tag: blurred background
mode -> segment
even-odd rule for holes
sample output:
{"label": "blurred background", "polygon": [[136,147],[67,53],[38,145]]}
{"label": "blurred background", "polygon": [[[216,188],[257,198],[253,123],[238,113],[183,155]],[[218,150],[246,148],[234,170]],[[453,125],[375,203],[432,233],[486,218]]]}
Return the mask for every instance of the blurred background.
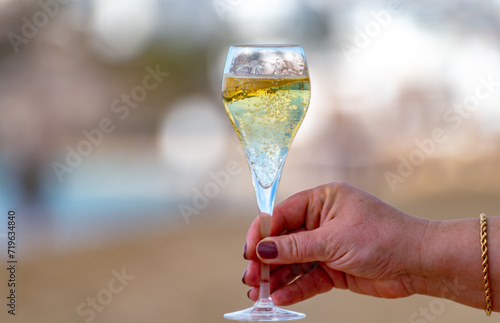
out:
{"label": "blurred background", "polygon": [[[223,322],[222,313],[251,306],[239,278],[247,264],[241,256],[247,228],[258,213],[248,168],[235,134],[225,114],[220,96],[221,74],[228,47],[232,44],[257,43],[302,43],[308,60],[313,92],[309,111],[288,155],[278,195],[279,201],[298,191],[332,181],[345,181],[377,196],[412,215],[433,219],[448,219],[500,214],[498,170],[500,159],[500,1],[434,1],[221,0],[207,1],[185,0],[0,0],[0,211],[3,215],[0,227],[1,260],[6,263],[7,212],[16,211],[18,275],[16,320],[2,310],[1,321],[30,322]],[[484,312],[429,297],[415,296],[400,300],[376,299],[337,290],[291,307],[308,315],[304,322],[486,322]],[[7,297],[8,271],[0,273],[2,297]]]}

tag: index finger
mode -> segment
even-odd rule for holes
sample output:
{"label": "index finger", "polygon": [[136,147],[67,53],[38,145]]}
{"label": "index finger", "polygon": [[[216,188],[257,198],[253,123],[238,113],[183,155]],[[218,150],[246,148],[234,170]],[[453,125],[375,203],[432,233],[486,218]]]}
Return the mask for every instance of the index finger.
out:
{"label": "index finger", "polygon": [[[271,236],[276,236],[288,231],[292,231],[304,226],[307,230],[311,230],[319,226],[321,210],[321,189],[316,188],[300,192],[293,195],[277,205],[274,209],[271,219]],[[257,243],[262,239],[260,233],[260,215],[252,223],[248,231],[246,239],[245,258],[250,260],[258,260],[255,250]]]}
{"label": "index finger", "polygon": [[273,210],[272,221],[271,235],[279,235],[286,231],[294,230],[304,226],[307,230],[311,230],[319,226],[319,222],[321,210],[320,204],[322,203],[316,198],[321,190],[322,189],[316,188],[300,192],[293,195],[277,205]]}

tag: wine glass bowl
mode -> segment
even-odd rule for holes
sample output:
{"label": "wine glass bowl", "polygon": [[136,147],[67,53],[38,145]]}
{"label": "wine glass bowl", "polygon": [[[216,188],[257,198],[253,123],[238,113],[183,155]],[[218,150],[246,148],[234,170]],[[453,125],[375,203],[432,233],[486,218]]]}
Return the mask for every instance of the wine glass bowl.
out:
{"label": "wine glass bowl", "polygon": [[[301,45],[244,45],[230,47],[225,64],[222,88],[222,95],[226,112],[234,128],[243,147],[250,169],[258,205],[261,226],[260,231],[261,239],[270,235],[272,211],[282,168],[292,142],[307,111],[310,99],[310,84],[307,63]],[[251,309],[225,314],[225,318],[243,321],[270,321],[299,319],[306,316],[303,314],[278,308],[272,303],[269,287],[269,266],[261,263],[261,277],[259,299]]]}

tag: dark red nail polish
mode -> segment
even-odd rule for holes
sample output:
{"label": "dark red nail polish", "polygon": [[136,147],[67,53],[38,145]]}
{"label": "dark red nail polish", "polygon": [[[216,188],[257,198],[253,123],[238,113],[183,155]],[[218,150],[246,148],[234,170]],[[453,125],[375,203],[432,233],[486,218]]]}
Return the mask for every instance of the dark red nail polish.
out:
{"label": "dark red nail polish", "polygon": [[247,243],[245,242],[243,250],[243,257],[245,260],[249,260],[248,259],[246,256]]}
{"label": "dark red nail polish", "polygon": [[242,276],[242,283],[245,284],[245,278],[247,271],[247,270],[246,268]]}
{"label": "dark red nail polish", "polygon": [[276,243],[272,241],[261,241],[257,246],[257,252],[261,258],[268,259],[273,259],[277,257],[278,253],[278,249]]}

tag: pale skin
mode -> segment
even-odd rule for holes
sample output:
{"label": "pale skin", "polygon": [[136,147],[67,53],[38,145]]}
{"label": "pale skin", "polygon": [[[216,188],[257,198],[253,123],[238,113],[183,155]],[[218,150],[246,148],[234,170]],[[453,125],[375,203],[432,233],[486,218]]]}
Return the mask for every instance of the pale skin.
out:
{"label": "pale skin", "polygon": [[[271,295],[275,305],[290,305],[329,291],[333,288],[348,289],[354,292],[384,298],[396,298],[419,294],[446,298],[476,308],[485,309],[483,274],[480,243],[480,217],[449,221],[432,221],[407,215],[366,192],[343,183],[330,183],[293,195],[275,207],[272,219],[271,237],[261,240],[259,230],[259,217],[251,224],[247,235],[244,257],[250,261],[242,281],[253,288],[247,294],[252,301],[257,301],[260,276],[260,261],[271,264]],[[500,216],[489,216],[487,221],[489,268],[493,311],[500,311],[500,236]],[[273,241],[277,246],[277,257],[272,259],[264,259],[257,252],[257,245]]]}

